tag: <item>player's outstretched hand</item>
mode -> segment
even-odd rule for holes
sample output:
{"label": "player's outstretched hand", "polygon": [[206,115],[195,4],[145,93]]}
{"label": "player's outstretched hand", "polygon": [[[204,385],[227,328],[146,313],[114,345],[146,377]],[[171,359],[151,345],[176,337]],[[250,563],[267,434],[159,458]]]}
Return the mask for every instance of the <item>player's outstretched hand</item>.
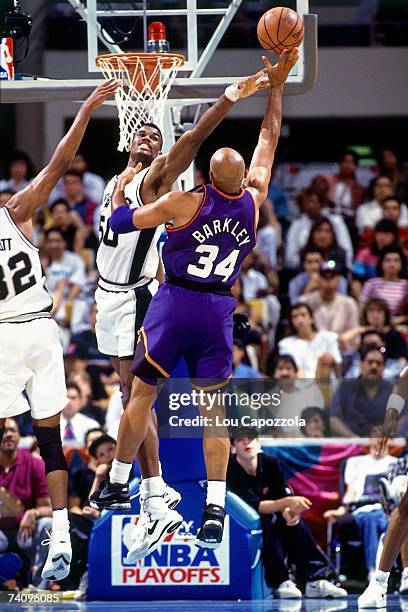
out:
{"label": "player's outstretched hand", "polygon": [[273,86],[279,86],[284,84],[290,72],[296,63],[299,57],[299,53],[298,48],[294,48],[289,54],[285,48],[282,52],[277,63],[273,65],[266,56],[262,56],[265,66],[265,71],[268,76],[270,85]]}
{"label": "player's outstretched hand", "polygon": [[103,104],[104,101],[116,92],[121,83],[119,80],[112,78],[97,87],[87,99],[84,104],[91,112]]}
{"label": "player's outstretched hand", "polygon": [[125,185],[131,182],[134,178],[143,168],[143,166],[141,162],[139,162],[135,167],[127,166],[123,172],[119,175],[118,176],[118,182],[124,185]]}
{"label": "player's outstretched hand", "polygon": [[265,76],[266,70],[264,69],[255,74],[240,80],[237,84],[240,93],[239,97],[242,98],[248,97],[264,89],[269,88],[269,84],[268,80]]}

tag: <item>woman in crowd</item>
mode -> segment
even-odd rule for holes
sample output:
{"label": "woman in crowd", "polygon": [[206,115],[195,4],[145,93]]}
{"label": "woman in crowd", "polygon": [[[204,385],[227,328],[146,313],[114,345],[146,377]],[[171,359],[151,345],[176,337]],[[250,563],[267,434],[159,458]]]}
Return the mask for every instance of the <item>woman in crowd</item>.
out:
{"label": "woman in crowd", "polygon": [[382,219],[376,223],[374,230],[374,234],[370,245],[358,251],[354,261],[352,271],[357,280],[363,282],[368,279],[376,276],[377,266],[382,249],[389,246],[400,246],[399,239],[399,230],[396,224],[386,219]]}
{"label": "woman in crowd", "polygon": [[406,278],[407,265],[405,255],[399,247],[391,246],[384,249],[381,253],[377,269],[377,277],[367,280],[363,286],[360,297],[360,302],[363,306],[370,298],[382,298],[387,304],[391,313],[394,317],[400,316],[404,319],[408,312],[408,282]]}
{"label": "woman in crowd", "polygon": [[321,217],[314,222],[311,228],[307,244],[305,248],[307,249],[316,248],[323,254],[323,258],[325,261],[334,260],[343,271],[346,269],[346,252],[338,243],[331,221],[325,217]]}
{"label": "woman in crowd", "polygon": [[375,225],[383,216],[382,203],[387,197],[394,195],[394,189],[391,179],[385,175],[379,175],[372,180],[369,186],[368,192],[369,196],[369,201],[359,206],[356,213],[356,225],[360,234],[367,230],[372,229]]}
{"label": "woman in crowd", "polygon": [[8,171],[9,177],[8,179],[0,181],[0,191],[11,190],[15,193],[25,188],[31,181],[35,173],[34,165],[29,157],[26,153],[19,151],[15,151],[10,158]]}

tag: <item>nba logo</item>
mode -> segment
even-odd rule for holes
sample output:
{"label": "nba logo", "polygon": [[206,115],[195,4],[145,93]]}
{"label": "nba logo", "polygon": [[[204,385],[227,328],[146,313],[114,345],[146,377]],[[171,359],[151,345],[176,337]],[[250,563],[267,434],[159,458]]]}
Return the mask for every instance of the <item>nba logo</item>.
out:
{"label": "nba logo", "polygon": [[0,80],[13,80],[14,78],[13,48],[13,40],[10,36],[6,38],[0,38]]}

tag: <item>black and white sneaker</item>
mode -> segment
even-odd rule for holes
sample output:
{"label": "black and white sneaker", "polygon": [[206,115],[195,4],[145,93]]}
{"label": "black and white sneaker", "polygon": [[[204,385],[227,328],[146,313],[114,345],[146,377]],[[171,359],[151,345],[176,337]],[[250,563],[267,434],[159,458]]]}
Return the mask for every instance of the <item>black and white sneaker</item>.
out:
{"label": "black and white sneaker", "polygon": [[127,510],[131,508],[129,489],[129,483],[123,484],[111,483],[108,478],[102,482],[98,490],[93,493],[90,498],[90,506],[101,511],[105,509],[112,510]]}
{"label": "black and white sneaker", "polygon": [[223,536],[224,521],[226,512],[223,507],[213,504],[209,504],[205,506],[203,516],[202,525],[196,537],[195,545],[201,548],[217,549],[221,545]]}

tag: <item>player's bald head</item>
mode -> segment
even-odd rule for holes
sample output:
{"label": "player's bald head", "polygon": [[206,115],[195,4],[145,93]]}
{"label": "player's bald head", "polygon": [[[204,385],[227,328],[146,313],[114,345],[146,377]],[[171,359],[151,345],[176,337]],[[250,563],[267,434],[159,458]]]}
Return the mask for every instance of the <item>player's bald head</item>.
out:
{"label": "player's bald head", "polygon": [[215,186],[219,187],[225,191],[233,193],[241,188],[242,183],[245,173],[245,164],[244,160],[240,154],[232,148],[225,147],[217,150],[213,155],[210,162],[210,170],[211,178]]}

